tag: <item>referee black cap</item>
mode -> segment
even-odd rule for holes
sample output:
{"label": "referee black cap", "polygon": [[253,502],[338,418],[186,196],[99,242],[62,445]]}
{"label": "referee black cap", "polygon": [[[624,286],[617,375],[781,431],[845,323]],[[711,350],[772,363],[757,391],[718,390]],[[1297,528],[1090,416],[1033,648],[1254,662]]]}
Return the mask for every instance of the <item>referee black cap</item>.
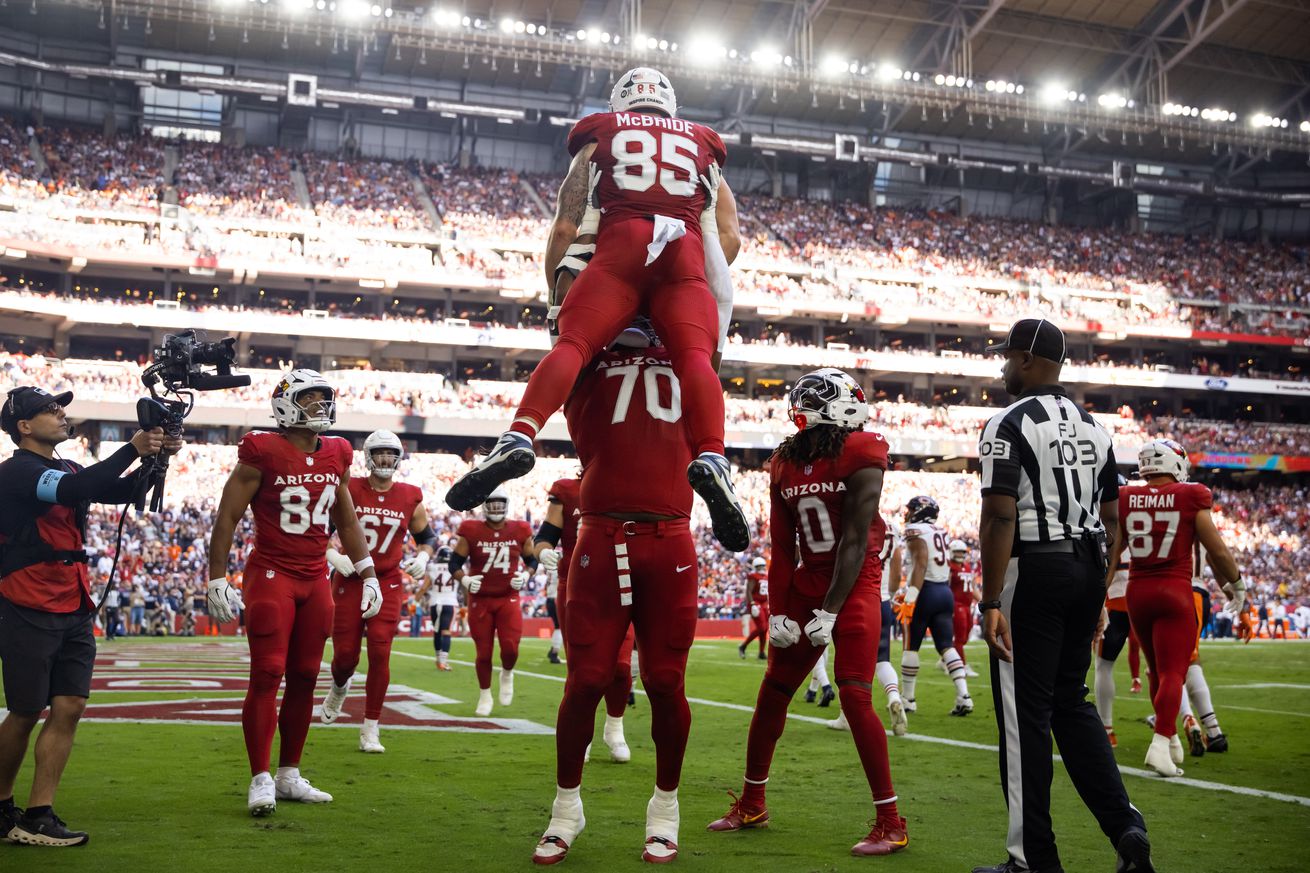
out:
{"label": "referee black cap", "polygon": [[65,407],[73,400],[73,392],[64,392],[54,395],[38,387],[24,386],[10,390],[0,411],[0,429],[14,436],[17,422],[31,419],[53,404]]}
{"label": "referee black cap", "polygon": [[1037,356],[1059,363],[1063,362],[1066,352],[1065,337],[1060,328],[1053,323],[1043,318],[1030,318],[1017,321],[1011,328],[1005,341],[992,345],[989,350],[996,353],[1005,353],[1011,351],[1025,351]]}

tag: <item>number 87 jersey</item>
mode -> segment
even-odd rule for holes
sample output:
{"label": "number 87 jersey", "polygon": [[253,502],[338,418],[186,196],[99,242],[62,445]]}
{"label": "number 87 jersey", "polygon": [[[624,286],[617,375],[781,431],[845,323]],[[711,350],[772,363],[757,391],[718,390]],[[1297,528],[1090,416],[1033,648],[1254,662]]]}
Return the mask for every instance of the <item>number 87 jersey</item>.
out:
{"label": "number 87 jersey", "polygon": [[308,454],[295,447],[281,433],[256,431],[245,435],[238,445],[238,463],[260,470],[261,476],[259,488],[251,502],[255,531],[255,544],[251,560],[296,578],[326,577],[326,555],[331,525],[331,514],[341,482],[347,478],[353,457],[352,447],[346,439],[334,436],[319,436],[316,450]]}
{"label": "number 87 jersey", "polygon": [[1119,493],[1120,525],[1124,535],[1124,545],[1130,560],[1130,581],[1145,577],[1174,577],[1190,584],[1193,574],[1193,549],[1196,513],[1212,507],[1212,495],[1210,489],[1199,483],[1173,483],[1159,486],[1139,485],[1121,487]]}

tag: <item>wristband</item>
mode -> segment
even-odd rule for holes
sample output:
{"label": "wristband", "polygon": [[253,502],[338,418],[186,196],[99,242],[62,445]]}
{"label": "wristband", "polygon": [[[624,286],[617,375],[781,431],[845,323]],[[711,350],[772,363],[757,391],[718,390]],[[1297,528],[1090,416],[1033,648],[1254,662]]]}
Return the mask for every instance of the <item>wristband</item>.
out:
{"label": "wristband", "polygon": [[992,609],[1002,609],[1002,604],[1000,600],[993,600],[989,601],[982,601],[979,606],[981,612],[985,612]]}
{"label": "wristband", "polygon": [[437,537],[430,524],[413,537],[418,545],[435,545],[437,541]]}
{"label": "wristband", "polygon": [[374,561],[371,555],[363,559],[354,563],[354,569],[357,574],[362,574],[362,571],[374,567]]}

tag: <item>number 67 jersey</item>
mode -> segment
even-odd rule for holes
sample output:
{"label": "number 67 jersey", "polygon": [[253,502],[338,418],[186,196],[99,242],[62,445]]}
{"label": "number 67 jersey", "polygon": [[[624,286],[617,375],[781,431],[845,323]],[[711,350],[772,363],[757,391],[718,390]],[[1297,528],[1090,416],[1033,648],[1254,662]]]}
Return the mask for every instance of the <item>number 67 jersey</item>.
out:
{"label": "number 67 jersey", "polygon": [[375,491],[366,477],[352,477],[349,481],[349,491],[366,540],[369,551],[375,562],[375,572],[380,579],[396,575],[404,555],[404,546],[416,508],[423,500],[422,490],[415,485],[394,481],[389,489],[383,492]]}
{"label": "number 67 jersey", "polygon": [[295,447],[279,432],[254,431],[246,434],[238,445],[238,462],[261,471],[260,486],[251,502],[255,531],[255,544],[250,561],[297,578],[327,577],[326,557],[331,525],[331,511],[335,504],[337,488],[348,476],[353,457],[352,447],[345,438],[321,435],[314,453],[306,453]]}

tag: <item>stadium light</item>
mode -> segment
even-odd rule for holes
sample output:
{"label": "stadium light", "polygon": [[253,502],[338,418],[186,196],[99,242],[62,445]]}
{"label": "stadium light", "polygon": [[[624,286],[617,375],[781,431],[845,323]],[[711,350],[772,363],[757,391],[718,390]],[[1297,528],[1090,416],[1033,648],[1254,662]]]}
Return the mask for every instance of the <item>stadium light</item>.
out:
{"label": "stadium light", "polygon": [[728,50],[716,40],[705,36],[694,37],[688,48],[687,55],[690,62],[697,65],[710,66],[716,65],[722,59],[728,56]]}
{"label": "stadium light", "polygon": [[344,18],[351,19],[361,18],[368,14],[369,8],[367,4],[361,0],[342,0],[338,7],[341,14]]}
{"label": "stadium light", "polygon": [[892,63],[884,62],[878,66],[878,74],[881,79],[885,81],[889,81],[901,78],[902,72],[898,66]]}
{"label": "stadium light", "polygon": [[839,57],[830,55],[823,60],[820,68],[822,73],[831,76],[839,76],[848,71],[848,63]]}
{"label": "stadium light", "polygon": [[783,62],[783,56],[771,47],[763,46],[751,53],[750,57],[753,62],[762,66],[770,67],[777,66]]}
{"label": "stadium light", "polygon": [[1303,132],[1310,133],[1310,121],[1302,121],[1299,126],[1299,129]]}
{"label": "stadium light", "polygon": [[1039,95],[1039,99],[1044,103],[1053,105],[1065,102],[1069,99],[1070,92],[1065,85],[1058,83],[1049,83],[1040,90]]}
{"label": "stadium light", "polygon": [[1127,107],[1129,102],[1124,96],[1114,92],[1100,95],[1097,99],[1098,104],[1104,109],[1111,110],[1119,109]]}
{"label": "stadium light", "polygon": [[499,24],[500,31],[504,33],[511,33],[514,29],[514,21],[509,18],[502,18]]}

